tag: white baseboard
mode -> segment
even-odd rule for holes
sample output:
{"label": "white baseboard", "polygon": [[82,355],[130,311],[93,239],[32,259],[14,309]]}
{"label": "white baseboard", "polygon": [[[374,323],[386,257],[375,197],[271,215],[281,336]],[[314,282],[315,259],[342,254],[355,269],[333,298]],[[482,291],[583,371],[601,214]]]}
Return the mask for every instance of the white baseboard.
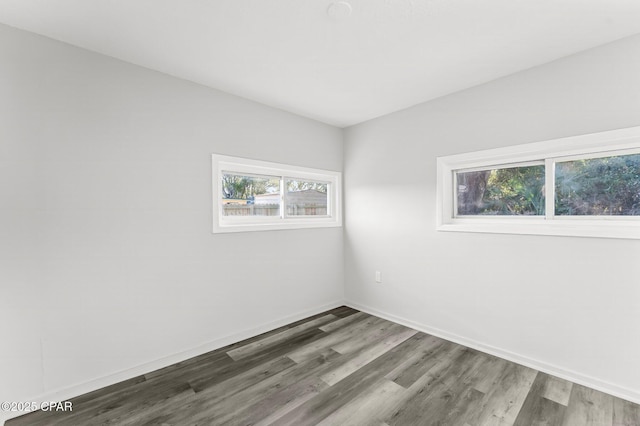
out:
{"label": "white baseboard", "polygon": [[[228,335],[207,343],[182,352],[151,361],[120,372],[68,387],[54,390],[29,398],[22,399],[22,401],[33,401],[38,403],[48,401],[63,401],[139,376],[206,353],[237,342],[244,340],[317,314],[344,305],[344,300],[329,303],[275,320],[265,324]],[[0,424],[4,424],[6,420],[26,414],[25,412],[0,412]]]}
{"label": "white baseboard", "polygon": [[400,324],[437,337],[505,359],[578,384],[639,404],[640,404],[640,391],[621,386],[574,371],[527,357],[513,352],[489,345],[432,327],[401,317],[391,314],[348,300],[343,304],[353,308]]}

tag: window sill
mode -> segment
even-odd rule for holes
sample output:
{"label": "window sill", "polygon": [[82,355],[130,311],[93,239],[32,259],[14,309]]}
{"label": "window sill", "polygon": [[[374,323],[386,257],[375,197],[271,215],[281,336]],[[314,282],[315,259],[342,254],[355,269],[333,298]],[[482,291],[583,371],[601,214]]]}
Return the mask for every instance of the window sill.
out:
{"label": "window sill", "polygon": [[587,218],[583,219],[557,219],[551,222],[544,219],[510,218],[515,220],[475,218],[471,219],[454,219],[437,227],[437,231],[458,232],[483,233],[511,234],[540,235],[607,238],[624,239],[640,239],[640,223],[635,221],[606,218],[595,220]]}
{"label": "window sill", "polygon": [[284,220],[276,222],[269,222],[225,223],[218,224],[214,223],[213,233],[229,233],[240,232],[263,231],[286,230],[300,229],[321,228],[340,227],[342,226],[341,222],[336,221],[331,218],[326,219],[308,220]]}

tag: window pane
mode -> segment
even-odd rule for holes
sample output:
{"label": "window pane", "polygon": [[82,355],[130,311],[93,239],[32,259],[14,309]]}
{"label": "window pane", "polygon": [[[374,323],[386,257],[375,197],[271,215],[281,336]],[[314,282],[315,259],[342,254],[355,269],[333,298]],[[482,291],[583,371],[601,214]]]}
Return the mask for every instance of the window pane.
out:
{"label": "window pane", "polygon": [[556,163],[556,197],[555,214],[563,216],[570,215],[640,215],[640,154],[634,154]]}
{"label": "window pane", "polygon": [[222,178],[222,198],[223,212],[224,216],[280,216],[280,178],[275,176],[257,176],[243,175],[228,173],[223,173]]}
{"label": "window pane", "polygon": [[469,172],[456,172],[457,182],[456,194],[457,198],[457,215],[545,215],[544,184],[545,174],[544,165],[536,165],[510,168],[493,169]]}
{"label": "window pane", "polygon": [[292,179],[287,179],[286,183],[287,191],[286,204],[287,202],[287,216],[323,216],[327,215],[328,196],[328,183],[324,182],[317,182]]}

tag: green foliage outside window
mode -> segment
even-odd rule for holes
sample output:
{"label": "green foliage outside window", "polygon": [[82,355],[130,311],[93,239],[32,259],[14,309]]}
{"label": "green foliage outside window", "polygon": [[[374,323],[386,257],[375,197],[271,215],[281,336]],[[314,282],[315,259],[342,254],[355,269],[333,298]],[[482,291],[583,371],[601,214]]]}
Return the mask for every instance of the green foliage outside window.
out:
{"label": "green foliage outside window", "polygon": [[222,174],[222,193],[224,198],[246,200],[256,195],[279,191],[279,177],[261,177],[241,175],[231,174]]}
{"label": "green foliage outside window", "polygon": [[318,182],[299,180],[287,180],[287,192],[293,192],[311,190],[315,190],[322,193],[327,193],[327,184]]}
{"label": "green foliage outside window", "polygon": [[[555,216],[578,216],[582,215],[603,216],[640,216],[640,154],[625,155],[557,162],[555,172]],[[538,165],[466,172],[457,172],[457,215],[545,215],[545,174],[544,165]]]}
{"label": "green foliage outside window", "polygon": [[555,215],[640,215],[640,154],[618,156],[563,162],[556,163],[556,192]]}
{"label": "green foliage outside window", "polygon": [[545,215],[544,182],[545,174],[543,165],[530,166],[457,173],[458,191],[458,215]]}

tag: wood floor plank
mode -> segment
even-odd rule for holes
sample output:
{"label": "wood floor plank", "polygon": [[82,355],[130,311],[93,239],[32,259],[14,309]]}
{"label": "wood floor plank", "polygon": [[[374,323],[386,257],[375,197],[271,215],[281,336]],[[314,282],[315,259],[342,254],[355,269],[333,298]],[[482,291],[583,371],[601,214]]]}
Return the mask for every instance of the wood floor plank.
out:
{"label": "wood floor plank", "polygon": [[320,352],[342,342],[354,339],[360,334],[375,326],[383,321],[379,318],[370,316],[366,316],[360,320],[350,324],[349,326],[341,329],[337,329],[332,332],[326,332],[322,338],[315,341],[314,343],[302,346],[288,353],[288,357],[297,362],[301,362],[314,357]]}
{"label": "wood floor plank", "polygon": [[390,426],[418,424],[428,424],[436,419],[445,419],[447,412],[447,403],[451,398],[452,394],[450,390],[457,381],[463,381],[463,377],[476,367],[481,358],[471,351],[461,346],[452,351],[448,357],[441,357],[438,363],[410,386],[406,393],[407,399],[400,402],[399,406],[385,420]]}
{"label": "wood floor plank", "polygon": [[186,364],[180,365],[179,367],[165,370],[164,374],[154,374],[150,373],[145,375],[146,381],[151,382],[173,380],[181,380],[186,382],[210,375],[215,374],[226,369],[231,369],[239,365],[233,362],[226,354],[222,353],[220,357],[204,358],[200,363]]}
{"label": "wood floor plank", "polygon": [[276,345],[296,335],[313,328],[317,328],[338,318],[335,316],[330,314],[302,324],[293,328],[288,329],[277,334],[259,340],[229,351],[227,353],[233,360],[237,360],[248,357],[270,346]]}
{"label": "wood floor plank", "polygon": [[295,398],[291,398],[287,403],[276,410],[266,417],[261,417],[263,418],[252,426],[263,426],[278,425],[281,418],[293,410],[316,396],[318,392],[323,387],[327,386],[322,382],[317,384],[317,388],[311,389],[310,387],[308,392],[297,393]]}
{"label": "wood floor plank", "polygon": [[542,395],[543,397],[562,405],[566,407],[568,405],[573,383],[553,376],[547,375],[547,379],[544,387],[542,390]]}
{"label": "wood floor plank", "polygon": [[239,425],[252,425],[271,418],[271,423],[276,422],[287,413],[316,395],[329,386],[317,377],[312,375],[301,380],[294,381],[289,386],[284,386],[276,392],[272,392],[264,398],[260,398],[256,403],[250,406],[246,406],[240,413],[235,413],[233,417],[226,423],[220,423],[232,426]]}
{"label": "wood floor plank", "polygon": [[[319,391],[327,386],[317,377],[316,370],[325,367],[327,363],[327,357],[319,357],[317,358],[292,367],[266,379],[229,397],[224,399],[224,404],[220,404],[216,406],[211,410],[200,413],[195,419],[210,419],[214,420],[216,424],[234,424],[234,419],[242,417],[244,411],[249,407],[258,405],[259,407],[267,399],[277,397],[282,390],[301,382],[308,380],[313,382],[313,391]],[[261,410],[264,415],[272,414]],[[341,356],[336,353],[336,356]]]}
{"label": "wood floor plank", "polygon": [[593,426],[612,426],[613,418],[613,398],[609,395],[574,383],[562,426],[572,426],[576,425]]}
{"label": "wood floor plank", "polygon": [[451,408],[444,418],[439,421],[438,426],[458,426],[464,424],[466,418],[468,418],[470,413],[477,409],[483,401],[484,394],[473,387],[467,387],[462,392],[455,400]]}
{"label": "wood floor plank", "polygon": [[112,395],[143,382],[147,380],[146,375],[142,375],[102,388],[98,390],[81,395],[72,399],[73,403],[79,406],[83,404],[96,398],[103,398],[108,395]]}
{"label": "wood floor plank", "polygon": [[618,398],[613,398],[613,426],[636,426],[640,425],[640,405],[629,402]]}
{"label": "wood floor plank", "polygon": [[[50,426],[59,425],[72,425],[76,424],[89,425],[118,424],[119,419],[128,417],[137,410],[143,410],[148,407],[156,407],[164,405],[173,398],[180,400],[195,393],[186,382],[171,381],[156,383],[143,382],[115,395],[105,395],[92,404],[83,404],[74,406],[74,410],[64,418],[60,418],[55,421],[47,420],[39,424]],[[25,424],[34,426],[40,423],[31,421]]]}
{"label": "wood floor plank", "polygon": [[166,412],[159,412],[156,417],[150,417],[150,424],[173,424],[177,425],[189,423],[193,416],[192,412],[201,413],[206,410],[210,410],[217,405],[222,403],[226,399],[269,378],[281,373],[285,370],[297,365],[287,357],[280,357],[266,362],[246,371],[231,377],[229,379],[216,384],[198,393],[189,403],[187,409],[173,409]]}
{"label": "wood floor plank", "polygon": [[167,377],[170,375],[177,376],[181,376],[190,371],[197,370],[209,365],[218,366],[231,364],[233,361],[225,352],[215,351],[203,355],[170,365],[161,369],[147,373],[143,376],[147,381],[159,377]]}
{"label": "wood floor plank", "polygon": [[119,410],[112,410],[102,414],[84,422],[83,425],[90,426],[102,426],[106,425],[129,426],[137,426],[151,415],[155,415],[158,411],[167,410],[174,410],[178,407],[182,407],[192,399],[195,393],[192,389],[185,389],[184,391],[159,399],[151,400],[146,398],[143,402],[121,407]]}
{"label": "wood floor plank", "polygon": [[[186,424],[232,424],[234,418],[241,418],[245,409],[256,404],[279,391],[287,388],[314,375],[316,369],[320,368],[328,362],[327,357],[320,357],[299,365],[294,363],[288,368],[282,370],[275,374],[264,375],[262,380],[256,380],[249,386],[245,386],[240,382],[223,382],[216,386],[201,392],[197,393],[188,410],[178,410],[154,419],[153,424],[181,425]],[[341,356],[334,352],[335,356]],[[264,416],[270,414],[265,412]]]}
{"label": "wood floor plank", "polygon": [[277,345],[264,348],[261,352],[255,353],[252,357],[244,358],[229,365],[222,366],[221,368],[215,367],[203,372],[197,377],[188,381],[196,392],[200,392],[246,370],[262,364],[268,360],[278,358],[298,348],[315,341],[325,335],[320,329],[314,328],[307,331]]}
{"label": "wood floor plank", "polygon": [[396,333],[391,334],[379,343],[373,345],[361,351],[349,361],[322,375],[321,378],[326,384],[333,385],[382,355],[416,334],[416,330],[411,329],[401,326]]}
{"label": "wood floor plank", "polygon": [[353,308],[346,306],[341,306],[330,311],[327,313],[330,313],[341,318],[344,318],[349,316],[361,312]]}
{"label": "wood floor plank", "polygon": [[[124,392],[129,388],[145,381],[145,376],[138,376],[92,392],[87,393],[71,399],[72,404],[76,407],[75,412],[85,413],[93,408],[97,401],[111,399],[120,392]],[[21,417],[11,420],[12,424],[19,425],[43,425],[54,424],[60,421],[67,421],[69,415],[64,416],[59,413],[55,416],[48,412],[41,411],[37,411]]]}
{"label": "wood floor plank", "polygon": [[201,398],[207,400],[209,403],[218,402],[225,398],[233,395],[262,381],[268,378],[292,367],[297,365],[287,357],[283,357],[285,356],[269,360],[248,370],[241,371],[237,374],[230,377],[226,380],[212,385],[200,391]]}
{"label": "wood floor plank", "polygon": [[365,329],[355,335],[351,338],[331,346],[336,352],[344,354],[356,352],[370,345],[374,342],[379,341],[399,330],[407,329],[407,327],[385,320],[383,320],[376,323],[375,325]]}
{"label": "wood floor plank", "polygon": [[344,405],[320,422],[317,426],[332,426],[336,425],[347,426],[357,426],[375,424],[380,424],[393,408],[403,397],[407,390],[401,386],[383,377],[375,383],[366,391],[362,393],[349,402]]}
{"label": "wood floor plank", "polygon": [[372,316],[363,312],[359,312],[340,319],[324,325],[319,328],[323,331],[328,332],[326,333],[332,332],[349,324],[369,318],[372,318]]}
{"label": "wood floor plank", "polygon": [[65,413],[40,411],[7,421],[6,426],[105,425],[203,426],[207,425],[309,426],[314,425],[427,426],[640,426],[640,406],[408,328],[346,307],[340,307],[172,365],[72,399],[74,411]]}
{"label": "wood floor plank", "polygon": [[490,361],[487,356],[476,351],[469,351],[473,356],[469,358],[468,368],[460,370],[464,373],[460,375],[451,374],[449,377],[455,380],[447,382],[446,378],[441,380],[444,386],[439,398],[432,398],[428,405],[423,405],[424,409],[433,415],[433,417],[438,419],[439,426],[452,425],[460,425],[466,418],[468,413],[475,407],[481,403],[483,394],[474,388],[475,384],[484,377],[484,370],[486,366]]}
{"label": "wood floor plank", "polygon": [[386,375],[387,378],[404,387],[408,388],[433,367],[433,365],[437,362],[444,356],[448,356],[449,352],[454,348],[454,344],[432,336],[428,336],[421,345],[420,349],[413,354],[411,358]]}
{"label": "wood floor plank", "polygon": [[555,384],[554,377],[539,372],[515,421],[514,426],[560,426],[562,423],[566,406],[545,397],[545,395]]}
{"label": "wood floor plank", "polygon": [[278,426],[311,426],[323,420],[351,400],[357,397],[360,393],[365,392],[379,380],[381,376],[392,370],[397,364],[405,361],[427,336],[422,333],[418,333],[393,349],[336,384],[290,412],[279,421]]}
{"label": "wood floor plank", "polygon": [[524,420],[520,423],[515,423],[522,426],[559,426],[562,424],[565,413],[566,407],[553,401],[549,400],[545,398],[541,398],[536,404],[536,406],[530,414],[530,418],[523,417]]}
{"label": "wood floor plank", "polygon": [[473,414],[466,422],[473,426],[513,425],[538,372],[532,369],[512,363],[507,363],[503,373],[493,388],[487,393],[480,410]]}
{"label": "wood floor plank", "polygon": [[[304,323],[309,322],[327,315],[332,315],[336,317],[336,319],[345,317],[354,313],[359,312],[349,307],[343,306],[305,318],[299,320],[283,326],[279,328],[263,334],[246,340],[258,340],[263,337],[267,337],[269,335],[274,334],[288,328],[293,328]],[[240,342],[229,345],[230,347],[226,349],[226,351],[230,350],[236,347],[244,346],[244,341]]]}
{"label": "wood floor plank", "polygon": [[509,363],[508,361],[496,357],[492,357],[489,364],[485,368],[484,375],[474,386],[475,389],[485,394],[487,394],[498,385]]}

